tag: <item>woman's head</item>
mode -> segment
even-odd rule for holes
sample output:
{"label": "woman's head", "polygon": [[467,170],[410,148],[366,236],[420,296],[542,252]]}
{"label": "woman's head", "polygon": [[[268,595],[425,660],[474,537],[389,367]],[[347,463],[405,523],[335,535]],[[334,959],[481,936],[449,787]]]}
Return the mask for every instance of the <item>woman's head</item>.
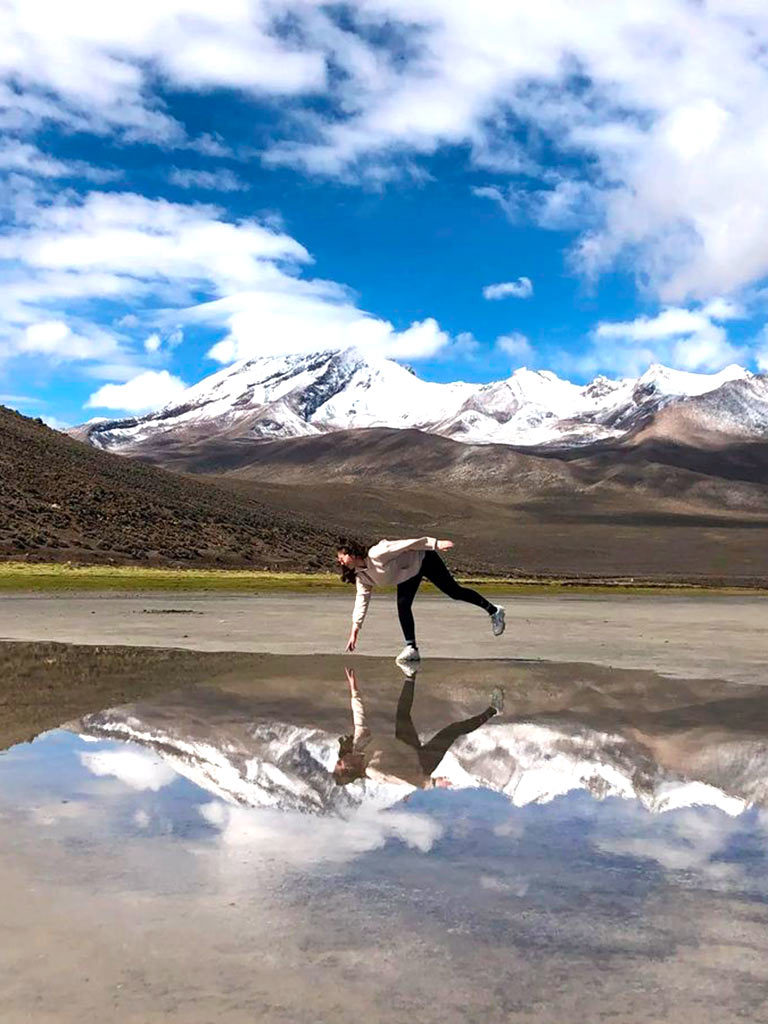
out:
{"label": "woman's head", "polygon": [[355,569],[362,566],[368,553],[365,545],[356,540],[348,538],[340,538],[337,545],[337,561],[341,567],[341,577],[344,582],[355,582],[356,576]]}
{"label": "woman's head", "polygon": [[334,767],[332,775],[337,785],[344,786],[358,779],[365,778],[366,759],[364,754],[354,751],[354,742],[352,736],[344,736],[339,738],[339,752],[337,761]]}

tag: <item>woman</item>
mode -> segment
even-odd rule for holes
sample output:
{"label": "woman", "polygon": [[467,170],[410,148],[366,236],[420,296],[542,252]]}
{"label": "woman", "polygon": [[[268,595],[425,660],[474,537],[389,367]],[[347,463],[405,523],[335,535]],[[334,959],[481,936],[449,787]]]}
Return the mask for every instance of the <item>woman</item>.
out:
{"label": "woman", "polygon": [[475,591],[458,584],[437,552],[452,549],[453,541],[424,537],[415,539],[390,541],[382,540],[368,550],[356,541],[343,540],[338,544],[337,559],[342,567],[342,579],[356,584],[357,594],[353,612],[352,627],[346,648],[347,652],[355,650],[359,633],[366,615],[373,587],[377,585],[396,585],[398,614],[406,645],[396,659],[399,663],[420,662],[412,610],[412,604],[422,579],[427,579],[449,597],[475,605],[485,610],[491,619],[493,635],[502,635],[505,628],[505,614],[502,606],[495,606]]}
{"label": "woman", "polygon": [[361,779],[405,785],[416,788],[445,787],[449,785],[448,779],[434,775],[445,755],[456,740],[473,732],[504,710],[504,694],[500,687],[492,692],[488,707],[478,715],[452,723],[423,744],[412,720],[412,708],[415,692],[416,668],[404,667],[406,677],[397,707],[394,737],[394,744],[381,734],[375,738],[367,724],[365,711],[355,672],[344,668],[349,687],[354,733],[339,738],[339,752],[333,775],[335,782],[340,786]]}

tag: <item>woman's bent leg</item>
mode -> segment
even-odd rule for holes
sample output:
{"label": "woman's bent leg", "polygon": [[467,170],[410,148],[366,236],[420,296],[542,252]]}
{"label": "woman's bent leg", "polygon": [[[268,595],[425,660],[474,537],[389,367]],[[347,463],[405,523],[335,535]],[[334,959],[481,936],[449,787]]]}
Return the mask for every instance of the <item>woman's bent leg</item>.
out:
{"label": "woman's bent leg", "polygon": [[437,768],[445,755],[454,742],[460,737],[469,734],[479,728],[497,714],[497,709],[489,706],[485,711],[471,718],[451,724],[436,734],[426,743],[420,746],[419,757],[422,768],[426,775],[431,775]]}
{"label": "woman's bent leg", "polygon": [[439,555],[433,551],[428,551],[425,555],[422,565],[421,574],[440,590],[453,599],[462,601],[482,608],[491,616],[497,607],[491,603],[476,591],[462,586],[456,581]]}
{"label": "woman's bent leg", "polygon": [[416,647],[415,625],[412,610],[412,604],[421,581],[421,572],[413,577],[399,584],[397,588],[397,607],[399,620],[406,644]]}

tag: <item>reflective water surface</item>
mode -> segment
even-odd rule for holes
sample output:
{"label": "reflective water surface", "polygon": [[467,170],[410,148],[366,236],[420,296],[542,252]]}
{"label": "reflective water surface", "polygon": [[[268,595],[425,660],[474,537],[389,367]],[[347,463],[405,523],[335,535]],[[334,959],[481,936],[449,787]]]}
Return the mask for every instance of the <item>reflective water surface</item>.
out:
{"label": "reflective water surface", "polygon": [[616,676],[584,666],[533,671],[510,663],[435,663],[407,679],[391,664],[359,660],[354,674],[336,659],[283,660],[279,671],[189,685],[149,699],[85,715],[0,754],[0,893],[5,937],[0,954],[4,1020],[247,1021],[689,1021],[768,1020],[768,853],[768,713],[760,690],[711,682],[679,684],[637,672]]}

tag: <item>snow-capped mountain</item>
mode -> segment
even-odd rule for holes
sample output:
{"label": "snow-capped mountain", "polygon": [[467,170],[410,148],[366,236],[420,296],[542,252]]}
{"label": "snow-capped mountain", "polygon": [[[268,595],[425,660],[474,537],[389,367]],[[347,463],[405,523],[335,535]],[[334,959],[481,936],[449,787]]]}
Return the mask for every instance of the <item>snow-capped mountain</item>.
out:
{"label": "snow-capped mountain", "polygon": [[[684,731],[683,751],[686,768],[680,766],[673,737],[665,731],[636,738],[622,730],[600,730],[574,720],[570,723],[492,721],[454,743],[435,772],[456,788],[485,788],[504,794],[516,806],[548,802],[568,792],[585,789],[597,799],[612,797],[637,800],[652,814],[698,805],[717,807],[731,815],[768,803],[768,744],[762,735],[729,735],[721,728]],[[339,788],[330,775],[338,750],[337,736],[320,728],[277,721],[235,721],[208,730],[198,712],[171,725],[163,708],[146,705],[142,716],[133,708],[119,708],[87,716],[71,727],[86,737],[120,739],[148,747],[179,774],[227,803],[256,808],[270,808],[344,817],[364,806],[382,809],[398,804],[415,788],[411,782],[389,775],[390,781],[365,780]]]}
{"label": "snow-capped mountain", "polygon": [[205,735],[205,722],[196,717],[192,727],[162,725],[154,721],[151,713],[144,719],[128,709],[118,708],[87,716],[71,727],[85,738],[118,739],[151,749],[175,772],[228,804],[314,814],[346,816],[364,803],[386,808],[398,802],[415,787],[368,780],[351,786],[337,786],[331,774],[338,752],[338,737],[321,729],[278,721],[242,722],[234,721],[222,730],[213,728]]}
{"label": "snow-capped mountain", "polygon": [[100,448],[131,454],[147,443],[194,442],[216,438],[263,440],[317,435],[340,430],[372,427],[413,428],[473,444],[568,447],[623,437],[649,424],[662,409],[694,406],[691,412],[717,431],[722,409],[723,429],[751,438],[768,438],[768,379],[733,364],[715,375],[687,373],[653,365],[640,378],[615,380],[599,377],[586,386],[573,384],[548,371],[518,370],[505,380],[484,384],[426,382],[397,362],[348,350],[255,359],[219,371],[186,390],[178,400],[158,412],[139,418],[90,422],[77,430],[77,435]]}

